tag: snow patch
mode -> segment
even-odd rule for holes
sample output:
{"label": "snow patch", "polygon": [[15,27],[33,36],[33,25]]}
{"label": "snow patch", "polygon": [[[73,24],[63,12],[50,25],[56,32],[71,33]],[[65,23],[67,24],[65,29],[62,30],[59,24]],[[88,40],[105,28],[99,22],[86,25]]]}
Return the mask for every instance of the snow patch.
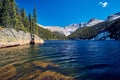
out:
{"label": "snow patch", "polygon": [[120,18],[120,12],[117,13],[112,15],[111,15],[107,17],[107,20],[111,21],[116,19]]}
{"label": "snow patch", "polygon": [[93,18],[89,20],[86,26],[89,27],[97,24],[104,21],[105,20],[100,20]]}
{"label": "snow patch", "polygon": [[107,31],[103,32],[102,32],[97,35],[97,36],[90,40],[111,40],[109,36],[111,34]]}

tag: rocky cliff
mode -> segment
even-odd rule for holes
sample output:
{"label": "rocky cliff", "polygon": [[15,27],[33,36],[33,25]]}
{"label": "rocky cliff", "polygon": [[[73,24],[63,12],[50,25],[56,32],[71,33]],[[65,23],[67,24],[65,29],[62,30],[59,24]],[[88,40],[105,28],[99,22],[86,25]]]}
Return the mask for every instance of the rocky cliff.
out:
{"label": "rocky cliff", "polygon": [[[17,31],[14,29],[10,28],[7,28],[0,30],[0,48],[7,47],[15,46],[22,45],[30,44],[31,40],[31,34],[27,32],[21,31]],[[44,43],[44,41],[40,38],[38,36],[34,35],[34,39],[35,43]]]}

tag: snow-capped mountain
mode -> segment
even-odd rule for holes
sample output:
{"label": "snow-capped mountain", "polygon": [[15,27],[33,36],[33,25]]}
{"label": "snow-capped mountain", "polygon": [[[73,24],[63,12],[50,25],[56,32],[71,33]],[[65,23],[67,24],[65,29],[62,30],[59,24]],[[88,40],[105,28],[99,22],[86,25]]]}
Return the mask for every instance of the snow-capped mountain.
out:
{"label": "snow-capped mountain", "polygon": [[[89,20],[89,22],[86,23],[80,23],[80,24],[70,24],[71,25],[65,26],[65,27],[60,27],[60,26],[42,26],[41,24],[40,26],[42,26],[44,28],[49,30],[53,32],[58,32],[64,34],[65,36],[68,36],[77,30],[79,28],[89,27],[104,21],[103,20],[98,20],[98,19],[93,18]],[[38,24],[39,25],[39,24]]]}
{"label": "snow-capped mountain", "polygon": [[63,27],[55,26],[45,26],[44,28],[49,30],[53,32],[57,32],[62,33],[66,36],[70,35],[72,33],[77,30],[80,26],[79,24],[71,24],[71,25]]}
{"label": "snow-capped mountain", "polygon": [[120,18],[120,12],[117,13],[112,15],[111,15],[107,17],[107,20],[111,21],[116,19]]}
{"label": "snow-capped mountain", "polygon": [[52,32],[57,32],[66,36],[64,32],[64,28],[63,27],[55,26],[46,26],[43,28],[50,30]]}
{"label": "snow-capped mountain", "polygon": [[66,26],[64,27],[64,31],[63,31],[66,36],[68,36],[79,28],[82,27],[78,24],[72,24],[68,26]]}
{"label": "snow-capped mountain", "polygon": [[64,28],[57,26],[45,26],[44,28],[49,30],[53,32],[58,31],[59,32],[63,32]]}
{"label": "snow-capped mountain", "polygon": [[101,20],[94,18],[93,18],[89,20],[86,26],[89,27],[97,24],[104,21],[105,20]]}
{"label": "snow-capped mountain", "polygon": [[88,23],[84,22],[79,24],[80,28],[82,28],[86,27],[87,24]]}
{"label": "snow-capped mountain", "polygon": [[93,18],[91,19],[90,19],[88,23],[72,24],[71,24],[68,26],[63,27],[55,26],[47,26],[43,27],[53,32],[57,32],[62,33],[66,36],[68,36],[74,32],[79,28],[89,27],[99,23],[104,21],[102,20],[100,20]]}
{"label": "snow-capped mountain", "polygon": [[57,26],[45,26],[37,24],[40,26],[53,32],[58,32],[64,34],[66,36],[68,36],[77,30],[77,29],[86,27],[90,27],[102,22],[103,22],[107,20],[111,21],[116,19],[120,18],[120,12],[117,13],[109,16],[108,16],[106,20],[101,20],[94,18],[91,19],[87,22],[82,23],[78,24],[71,24],[67,26],[63,27]]}

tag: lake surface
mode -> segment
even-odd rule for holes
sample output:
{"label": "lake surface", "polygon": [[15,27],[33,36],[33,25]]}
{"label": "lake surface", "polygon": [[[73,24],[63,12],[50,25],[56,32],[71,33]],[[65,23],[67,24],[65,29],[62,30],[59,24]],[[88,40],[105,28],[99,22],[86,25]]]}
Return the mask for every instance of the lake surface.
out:
{"label": "lake surface", "polygon": [[[39,69],[41,68],[35,67],[29,67],[32,62],[35,61],[51,62],[52,63],[60,65],[58,66],[60,67],[51,68],[47,68],[50,70],[61,73],[62,74],[73,77],[77,80],[120,80],[120,41],[77,41],[71,40],[65,41],[61,40],[57,41],[51,40],[53,41],[45,41],[45,43],[41,45],[31,45],[15,47],[0,49],[0,66],[3,70],[4,65],[6,68],[6,65],[13,65],[16,67],[17,71],[16,75],[14,77],[10,77],[11,79],[12,80],[16,80],[22,76],[24,76],[24,75],[34,71],[35,70]],[[28,68],[25,67],[27,66]],[[1,78],[1,73],[0,76]],[[1,72],[1,68],[0,70]]]}

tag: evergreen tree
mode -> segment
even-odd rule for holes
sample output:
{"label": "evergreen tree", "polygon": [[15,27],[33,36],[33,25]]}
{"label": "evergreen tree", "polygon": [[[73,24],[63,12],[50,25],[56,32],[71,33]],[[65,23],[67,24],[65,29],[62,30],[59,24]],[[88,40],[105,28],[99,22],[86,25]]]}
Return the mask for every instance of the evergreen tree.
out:
{"label": "evergreen tree", "polygon": [[6,27],[10,27],[11,26],[15,28],[15,26],[16,26],[18,21],[16,13],[16,5],[14,1],[15,0],[3,0],[1,4],[1,14],[2,12],[1,17],[1,25]]}
{"label": "evergreen tree", "polygon": [[56,35],[56,32],[55,34],[50,31],[40,27],[37,25],[37,18],[36,9],[33,10],[33,14],[31,15],[30,13],[27,17],[27,15],[24,9],[21,9],[16,6],[15,0],[0,0],[0,26],[9,28],[13,28],[17,30],[21,30],[30,32],[30,33],[38,35],[44,39],[59,39],[57,38],[61,39],[64,38],[64,37]]}
{"label": "evergreen tree", "polygon": [[28,30],[29,27],[29,24],[28,19],[26,15],[26,13],[24,9],[21,10],[22,23],[28,32],[29,28]]}
{"label": "evergreen tree", "polygon": [[2,0],[1,7],[1,25],[5,27],[8,27],[10,24],[10,16],[8,11],[9,9],[10,4],[9,6],[10,2],[6,0],[4,0],[3,2]]}
{"label": "evergreen tree", "polygon": [[16,5],[14,0],[10,0],[11,4],[10,3],[11,8],[10,12],[9,10],[11,17],[11,22],[13,26],[13,28],[16,28],[14,27],[19,26],[18,23],[19,21],[17,16]]}
{"label": "evergreen tree", "polygon": [[24,18],[26,18],[26,13],[24,9],[22,9],[21,12],[21,16]]}
{"label": "evergreen tree", "polygon": [[36,11],[35,7],[33,13],[34,22],[37,23],[37,18]]}
{"label": "evergreen tree", "polygon": [[3,0],[1,0],[0,5],[0,26],[2,22],[2,20],[1,19],[3,7]]}
{"label": "evergreen tree", "polygon": [[30,13],[28,17],[28,18],[30,26],[29,28],[29,32],[33,33],[32,32],[32,17]]}
{"label": "evergreen tree", "polygon": [[35,34],[39,35],[37,23],[37,18],[36,9],[34,7],[33,14],[33,19],[34,27],[33,25],[34,28],[33,29]]}

